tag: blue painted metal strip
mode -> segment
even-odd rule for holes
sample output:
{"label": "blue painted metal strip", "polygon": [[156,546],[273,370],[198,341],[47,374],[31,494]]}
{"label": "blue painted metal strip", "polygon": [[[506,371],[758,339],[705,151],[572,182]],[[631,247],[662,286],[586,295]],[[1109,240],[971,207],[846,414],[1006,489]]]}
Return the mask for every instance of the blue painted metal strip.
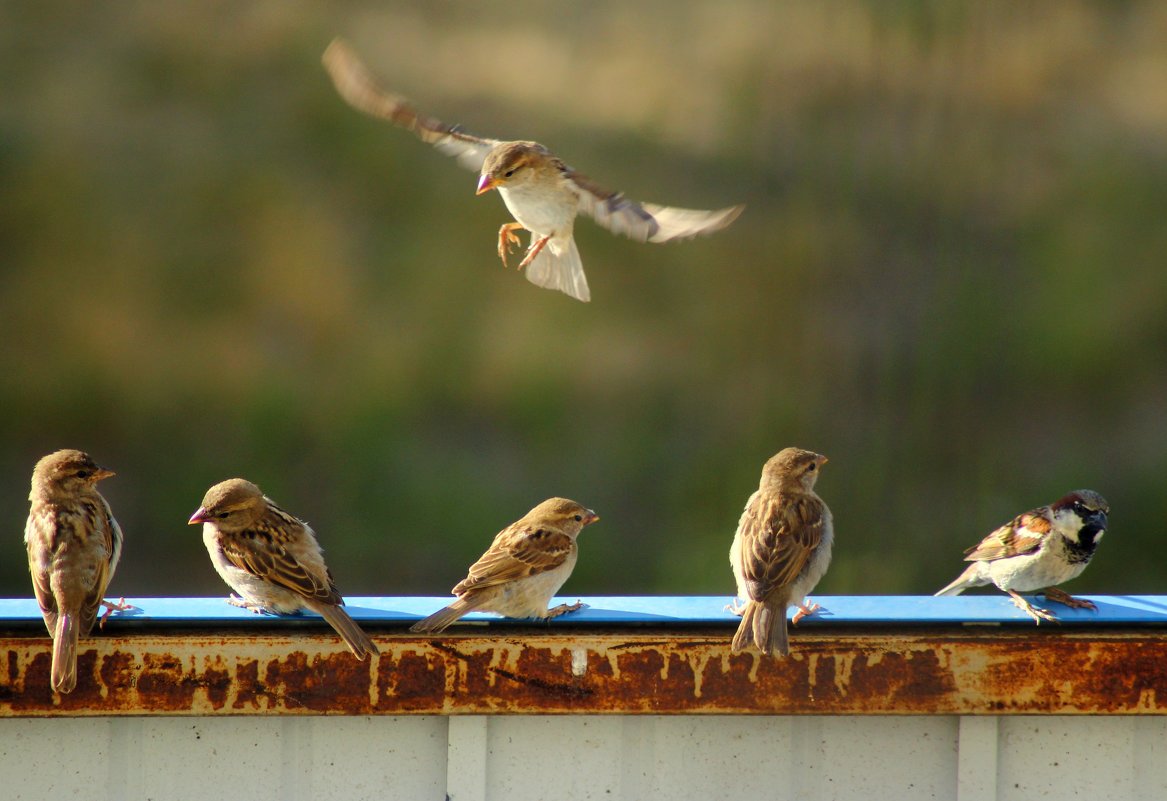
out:
{"label": "blue painted metal strip", "polygon": [[[930,596],[817,596],[813,599],[822,605],[822,611],[802,622],[800,627],[934,625],[938,624],[1033,625],[1032,620],[1013,605],[1006,596],[989,594],[937,598]],[[546,623],[551,626],[638,624],[676,626],[711,624],[732,625],[738,619],[726,609],[730,596],[598,596],[581,598],[588,607]],[[226,624],[232,626],[251,624],[269,626],[285,619],[289,624],[315,619],[311,614],[284,619],[260,615],[228,605],[223,597],[203,598],[129,598],[137,611],[112,615],[106,628],[118,628],[128,625],[164,625],[184,626]],[[1167,596],[1105,596],[1084,596],[1098,604],[1098,612],[1071,609],[1037,599],[1037,605],[1052,608],[1064,625],[1167,625]],[[348,597],[347,611],[357,620],[372,623],[409,624],[449,603],[447,597]],[[32,598],[0,599],[0,626],[43,625],[38,607]],[[464,622],[513,624],[491,613],[470,613]],[[577,597],[564,597],[554,602],[574,602]]]}

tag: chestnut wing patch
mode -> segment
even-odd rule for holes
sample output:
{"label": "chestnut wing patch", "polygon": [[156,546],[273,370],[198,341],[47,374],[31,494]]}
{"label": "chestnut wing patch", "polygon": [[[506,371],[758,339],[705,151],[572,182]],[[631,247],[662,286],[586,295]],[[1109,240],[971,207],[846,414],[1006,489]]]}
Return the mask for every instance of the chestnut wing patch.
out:
{"label": "chestnut wing patch", "polygon": [[1044,538],[1052,529],[1052,524],[1048,517],[1039,510],[1020,515],[1008,524],[1002,526],[986,536],[982,542],[966,551],[965,561],[990,561],[1034,552],[1039,548]]}

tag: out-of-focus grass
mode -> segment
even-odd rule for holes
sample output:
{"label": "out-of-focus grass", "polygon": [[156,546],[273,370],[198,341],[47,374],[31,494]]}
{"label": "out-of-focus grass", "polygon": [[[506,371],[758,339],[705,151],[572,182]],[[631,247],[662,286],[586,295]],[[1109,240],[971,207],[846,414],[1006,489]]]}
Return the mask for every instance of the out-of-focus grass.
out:
{"label": "out-of-focus grass", "polygon": [[[32,463],[54,447],[84,447],[119,473],[105,488],[129,540],[114,591],[138,594],[223,592],[187,519],[210,483],[243,474],[317,527],[345,593],[440,593],[457,581],[497,530],[552,493],[574,497],[601,512],[567,592],[731,592],[726,550],[763,460],[792,443],[832,457],[819,489],[835,511],[839,544],[823,592],[931,592],[959,569],[959,551],[1011,515],[1078,487],[1096,488],[1111,500],[1113,532],[1076,591],[1167,591],[1158,542],[1167,464],[1167,232],[1167,10],[1160,3],[930,4],[905,3],[571,4],[350,4],[337,11],[310,3],[166,5],[136,3],[59,13],[35,3],[0,7],[0,454],[0,506],[11,527],[9,558],[0,560],[0,594],[28,594],[19,535]],[[594,178],[642,199],[697,208],[749,203],[734,227],[706,240],[656,247],[614,238],[583,218],[576,233],[595,299],[587,306],[533,287],[494,257],[495,231],[508,217],[498,197],[474,198],[474,177],[409,137],[354,112],[337,99],[318,61],[332,35],[347,35],[388,83],[429,112],[488,136],[537,138]]]}

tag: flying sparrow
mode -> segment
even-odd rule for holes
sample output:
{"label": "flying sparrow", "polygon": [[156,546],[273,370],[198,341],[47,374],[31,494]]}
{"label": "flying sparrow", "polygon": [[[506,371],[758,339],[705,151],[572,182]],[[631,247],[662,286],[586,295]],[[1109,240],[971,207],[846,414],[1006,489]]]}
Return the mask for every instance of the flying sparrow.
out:
{"label": "flying sparrow", "polygon": [[[75,688],[77,680],[76,660],[79,637],[90,634],[121,554],[123,534],[107,502],[96,488],[97,482],[114,475],[112,471],[99,467],[87,453],[66,448],[39,459],[33,473],[29,498],[31,505],[25,531],[25,540],[34,592],[53,642],[51,684],[56,692],[67,693]],[[107,603],[112,608],[129,608]]]}
{"label": "flying sparrow", "polygon": [[1056,616],[1050,610],[1036,607],[1018,593],[1023,592],[1039,592],[1049,600],[1074,608],[1096,609],[1096,605],[1088,600],[1075,598],[1054,586],[1077,577],[1087,566],[1107,526],[1109,507],[1102,495],[1090,490],[1078,490],[1065,496],[1052,505],[1040,507],[1020,515],[991,533],[977,545],[967,550],[965,560],[972,563],[956,580],[937,592],[936,596],[956,595],[971,587],[993,584],[1010,595],[1014,604],[1040,624],[1041,620],[1056,621]]}
{"label": "flying sparrow", "polygon": [[799,607],[793,619],[793,624],[821,609],[806,598],[825,573],[830,562],[833,539],[833,525],[830,510],[813,489],[821,468],[828,461],[825,456],[795,448],[786,448],[767,461],[762,472],[759,488],[749,499],[740,520],[730,552],[730,559],[737,585],[738,597],[746,600],[745,606],[730,606],[731,611],[743,617],[730,646],[733,653],[741,652],[752,643],[765,654],[788,655],[789,647],[786,626],[786,609],[792,605]]}
{"label": "flying sparrow", "polygon": [[304,522],[286,512],[263,494],[254,483],[237,478],[219,483],[208,490],[200,506],[187,522],[191,525],[203,524],[203,539],[215,569],[223,579],[240,597],[231,596],[228,603],[258,612],[288,615],[307,609],[322,616],[340,636],[358,659],[379,651],[374,643],[343,609],[343,600],[324,561],[321,548],[312,529]]}
{"label": "flying sparrow", "polygon": [[551,498],[534,507],[522,518],[498,533],[489,549],[469,570],[468,577],[454,587],[455,602],[412,626],[412,632],[438,633],[469,612],[476,610],[495,612],[508,617],[549,619],[581,608],[582,603],[564,604],[548,609],[550,601],[571,574],[578,557],[577,537],[584,527],[599,520],[595,513],[573,501],[561,498]]}
{"label": "flying sparrow", "polygon": [[528,230],[532,239],[519,268],[526,268],[527,278],[540,287],[558,290],[586,303],[591,297],[573,235],[573,223],[580,210],[611,231],[642,242],[665,242],[714,232],[728,226],[745,208],[739,205],[714,211],[684,209],[637,202],[601,187],[560,160],[539,143],[528,141],[504,141],[479,137],[419,113],[406,98],[381,89],[348,44],[337,37],[323,53],[323,62],[342,98],[358,110],[408,130],[443,153],[456,157],[462,166],[480,172],[477,195],[496,188],[516,221],[504,224],[499,230],[498,253],[505,267],[510,246],[521,243],[516,230]]}

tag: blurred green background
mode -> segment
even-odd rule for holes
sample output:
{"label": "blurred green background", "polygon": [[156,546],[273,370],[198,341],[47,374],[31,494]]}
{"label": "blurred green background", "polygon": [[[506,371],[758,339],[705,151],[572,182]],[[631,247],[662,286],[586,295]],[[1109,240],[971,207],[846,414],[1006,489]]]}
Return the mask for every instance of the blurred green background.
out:
{"label": "blurred green background", "polygon": [[[1167,592],[1162,529],[1167,515],[1167,3],[960,3],[950,2],[281,3],[2,3],[0,13],[0,506],[9,529],[0,564],[0,595],[30,596],[22,537],[31,467],[45,452],[80,447],[119,474],[102,486],[127,534],[125,557],[110,591],[127,595],[226,594],[187,518],[212,482],[242,474],[317,529],[345,594],[445,594],[498,530],[548,495],[566,495],[596,508],[604,520],[586,531],[569,594],[731,594],[727,549],[765,458],[793,444],[831,457],[818,489],[835,513],[838,546],[821,594],[931,593],[959,573],[961,551],[1010,516],[1086,486],[1110,500],[1112,532],[1073,592]],[[651,246],[615,237],[581,217],[575,232],[594,293],[590,305],[535,287],[497,262],[496,231],[509,218],[498,195],[474,196],[475,176],[409,136],[344,105],[319,64],[323,49],[344,34],[383,80],[431,114],[491,137],[537,139],[596,180],[642,200],[706,209],[745,201],[748,210],[729,230],[699,241]]]}

